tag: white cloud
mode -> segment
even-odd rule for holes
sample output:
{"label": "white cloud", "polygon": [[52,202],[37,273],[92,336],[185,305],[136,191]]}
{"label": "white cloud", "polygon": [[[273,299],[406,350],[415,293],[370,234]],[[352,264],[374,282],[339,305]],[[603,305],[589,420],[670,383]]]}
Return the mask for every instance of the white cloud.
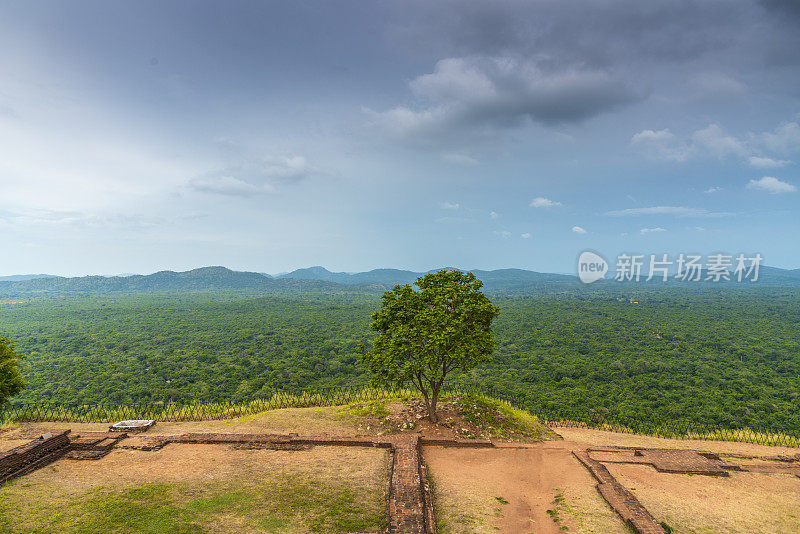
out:
{"label": "white cloud", "polygon": [[684,143],[680,142],[674,134],[668,129],[661,130],[644,130],[634,135],[631,139],[631,144],[638,147],[651,156],[661,159],[672,160],[680,162],[684,161],[690,156],[690,148]]}
{"label": "white cloud", "polygon": [[692,135],[691,139],[694,145],[721,159],[730,156],[745,156],[747,152],[745,145],[735,137],[726,134],[720,126],[716,124],[711,124],[705,128],[697,131]]}
{"label": "white cloud", "polygon": [[257,194],[274,192],[274,187],[268,184],[258,185],[243,181],[231,176],[222,176],[211,178],[199,178],[190,181],[190,186],[194,189],[202,192],[235,196],[249,196]]}
{"label": "white cloud", "polygon": [[752,166],[760,168],[773,168],[787,166],[791,161],[770,157],[761,153],[765,151],[781,154],[800,152],[800,125],[796,122],[789,122],[781,125],[773,131],[759,134],[749,133],[744,140],[725,132],[721,126],[713,123],[702,129],[694,131],[687,139],[682,139],[672,133],[669,129],[657,130],[644,130],[632,136],[630,143],[649,156],[661,159],[682,162],[693,157],[708,155],[721,159],[731,157],[742,158]]}
{"label": "white cloud", "polygon": [[456,202],[444,202],[440,205],[442,209],[454,210],[458,210],[460,208],[460,204]]}
{"label": "white cloud", "polygon": [[290,184],[302,180],[311,174],[320,173],[318,169],[310,165],[303,156],[279,157],[255,157],[246,151],[226,158],[232,163],[213,172],[206,172],[189,181],[189,185],[194,189],[202,192],[238,196],[243,196],[276,191],[275,185]]}
{"label": "white cloud", "polygon": [[579,226],[573,226],[572,228],[572,232],[580,234],[587,234],[587,231],[583,228]]}
{"label": "white cloud", "polygon": [[526,233],[522,233],[520,237],[523,239],[530,239],[532,236],[532,234],[527,232]]}
{"label": "white cloud", "polygon": [[501,216],[500,214],[494,211],[490,211],[490,217],[492,220],[496,220],[500,218]]}
{"label": "white cloud", "polygon": [[771,151],[782,154],[786,154],[796,152],[800,152],[800,124],[797,122],[788,122],[782,124],[772,132],[766,132],[760,135],[761,142]]}
{"label": "white cloud", "polygon": [[318,171],[317,169],[309,165],[305,158],[301,156],[293,156],[289,157],[275,157],[265,158],[263,165],[260,170],[264,176],[270,179],[277,180],[295,181],[303,178],[310,174]]}
{"label": "white cloud", "polygon": [[442,159],[450,163],[466,166],[473,166],[477,164],[478,160],[472,157],[462,153],[442,153]]}
{"label": "white cloud", "polygon": [[494,234],[504,239],[507,239],[512,235],[510,231],[494,231]]}
{"label": "white cloud", "polygon": [[703,192],[709,194],[718,192],[722,190],[722,187],[716,186],[712,186]]}
{"label": "white cloud", "polygon": [[774,177],[766,176],[757,180],[753,179],[747,184],[747,188],[752,189],[760,189],[775,194],[794,192],[798,189],[796,186],[787,182],[782,181]]}
{"label": "white cloud", "polygon": [[665,229],[661,227],[653,227],[651,228],[643,228],[640,230],[640,234],[645,235],[643,234],[651,233],[666,232],[666,229]]}
{"label": "white cloud", "polygon": [[703,208],[694,208],[679,206],[653,206],[655,207],[631,208],[606,212],[605,215],[610,216],[635,216],[658,215],[669,215],[677,217],[720,217],[733,215],[732,213],[726,212],[710,212]]}
{"label": "white cloud", "polygon": [[750,156],[749,161],[750,165],[757,168],[780,168],[786,166],[792,162],[788,160],[780,160],[767,157]]}
{"label": "white cloud", "polygon": [[550,199],[542,197],[536,197],[531,201],[529,205],[536,208],[544,208],[557,207],[562,205],[560,202],[554,201]]}

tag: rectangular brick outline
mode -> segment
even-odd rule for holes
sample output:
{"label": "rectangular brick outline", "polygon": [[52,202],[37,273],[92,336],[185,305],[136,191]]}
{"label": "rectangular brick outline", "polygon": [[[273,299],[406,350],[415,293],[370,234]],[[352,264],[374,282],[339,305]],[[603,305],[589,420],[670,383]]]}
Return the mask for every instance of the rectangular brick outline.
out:
{"label": "rectangular brick outline", "polygon": [[643,458],[639,460],[624,459],[614,460],[598,460],[604,463],[621,463],[649,465],[657,471],[665,473],[688,474],[696,474],[710,476],[730,476],[730,471],[738,471],[760,473],[776,473],[791,474],[800,478],[800,454],[790,456],[786,455],[763,456],[743,455],[731,455],[739,458],[768,460],[776,463],[772,465],[731,463],[720,459],[724,454],[693,449],[678,449],[652,448],[629,446],[617,446],[613,447],[591,448],[586,449],[586,453],[597,452],[618,452],[627,451],[653,453],[663,453],[668,454],[677,452],[684,453],[689,452],[694,453],[717,465],[713,468],[708,468],[708,462],[702,462],[695,464],[688,462],[684,465],[668,467],[659,464],[657,460]]}
{"label": "rectangular brick outline", "polygon": [[[391,457],[388,481],[388,494],[387,511],[389,527],[388,533],[435,534],[436,530],[430,490],[427,480],[421,448],[425,441],[415,434],[380,437],[343,437],[258,434],[190,433],[181,435],[156,438],[148,445],[136,448],[144,450],[157,450],[170,443],[193,444],[233,444],[289,446],[341,446],[374,447],[389,449]],[[446,443],[459,446],[456,441]]]}
{"label": "rectangular brick outline", "polygon": [[582,451],[573,451],[573,455],[587,468],[598,482],[597,489],[612,508],[628,524],[639,534],[664,534],[665,531],[650,513],[645,509],[634,495],[620,484],[600,461],[591,458],[590,453],[594,451],[600,452],[637,451],[666,452],[691,452],[717,463],[721,469],[708,470],[689,463],[682,469],[665,469],[649,461],[631,461],[627,459],[607,462],[612,463],[625,463],[649,465],[658,471],[667,473],[700,474],[710,476],[729,476],[729,470],[755,472],[793,474],[800,478],[800,464],[793,465],[800,461],[800,454],[792,456],[746,456],[751,459],[755,458],[773,460],[780,463],[776,465],[762,465],[758,464],[746,465],[733,464],[722,461],[718,453],[689,449],[666,449],[625,446],[617,447],[591,448]]}
{"label": "rectangular brick outline", "polygon": [[[488,440],[426,439],[414,433],[380,437],[344,437],[261,434],[189,433],[176,436],[158,436],[147,445],[120,447],[148,451],[157,450],[170,443],[187,444],[236,444],[254,446],[263,445],[291,449],[309,446],[350,446],[387,448],[392,456],[388,481],[388,496],[387,511],[390,534],[436,534],[436,524],[426,466],[422,452],[422,446],[478,448],[494,448],[495,444]],[[41,442],[37,439],[0,456],[0,467],[4,457],[12,458],[21,451],[26,451],[30,460],[23,470],[13,473],[13,478],[42,467],[72,451],[76,454],[75,459],[96,459],[109,452],[125,434],[84,433],[84,438],[77,434],[72,442],[67,436],[70,431],[66,430]],[[620,484],[600,462],[591,458],[587,450],[572,453],[598,481],[597,489],[621,518],[639,534],[663,534],[664,530],[634,496]]]}

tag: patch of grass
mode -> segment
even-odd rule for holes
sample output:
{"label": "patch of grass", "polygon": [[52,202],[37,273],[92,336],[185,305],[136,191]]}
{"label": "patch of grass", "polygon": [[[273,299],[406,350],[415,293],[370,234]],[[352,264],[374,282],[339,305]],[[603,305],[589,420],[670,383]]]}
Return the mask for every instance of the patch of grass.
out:
{"label": "patch of grass", "polygon": [[361,425],[366,425],[368,430],[373,428],[385,432],[392,432],[392,427],[390,413],[386,406],[391,399],[380,399],[348,404],[338,408],[339,419],[354,421]]}
{"label": "patch of grass", "polygon": [[452,398],[453,405],[464,420],[488,437],[502,439],[545,439],[553,436],[552,432],[539,422],[537,418],[528,413],[508,405],[498,400],[480,395],[466,395]]}
{"label": "patch of grass", "polygon": [[327,482],[306,474],[289,472],[255,480],[240,479],[197,486],[182,484],[146,484],[122,488],[96,488],[80,494],[67,494],[65,499],[47,501],[44,487],[39,491],[21,492],[10,486],[0,487],[0,532],[14,534],[23,532],[88,534],[92,533],[199,534],[219,529],[220,521],[224,521],[226,531],[235,532],[237,528],[245,532],[259,531],[276,532],[284,530],[325,533],[383,530],[386,526],[384,495],[360,492],[346,485]]}
{"label": "patch of grass", "polygon": [[388,400],[386,399],[379,399],[345,405],[339,408],[340,413],[347,415],[365,417],[375,417],[379,418],[388,416],[391,413],[386,408]]}
{"label": "patch of grass", "polygon": [[508,504],[509,502],[501,496],[496,496],[495,498],[499,503],[504,504]]}
{"label": "patch of grass", "polygon": [[[559,487],[554,489],[558,492],[551,503],[554,507],[545,511],[551,518],[555,523],[559,523],[561,520],[560,513],[565,510],[566,506],[565,499],[563,493],[559,491]],[[566,531],[570,529],[565,525],[561,525],[560,530]]]}
{"label": "patch of grass", "polygon": [[[87,534],[99,532],[134,532],[146,534],[166,534],[170,533],[193,534],[204,532],[195,514],[175,502],[175,486],[168,484],[146,484],[108,495],[95,495],[70,507],[57,517],[52,526],[52,531],[65,530],[79,534]],[[41,529],[44,533],[49,530]]]}

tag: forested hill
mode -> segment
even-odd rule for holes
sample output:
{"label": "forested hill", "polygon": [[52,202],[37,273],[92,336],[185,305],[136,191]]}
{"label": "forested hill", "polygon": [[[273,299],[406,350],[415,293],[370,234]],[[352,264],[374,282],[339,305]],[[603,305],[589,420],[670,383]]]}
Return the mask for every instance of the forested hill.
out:
{"label": "forested hill", "polygon": [[280,293],[287,292],[322,290],[335,292],[343,286],[329,282],[314,280],[286,279],[277,280],[259,273],[235,271],[222,267],[206,267],[183,272],[163,271],[148,275],[116,276],[111,277],[91,276],[68,278],[61,277],[41,278],[19,281],[0,282],[0,296],[12,296],[33,294],[145,292],[158,292],[187,290],[191,291],[226,290],[244,290]]}
{"label": "forested hill", "polygon": [[[41,294],[94,294],[144,292],[237,290],[257,291],[272,294],[344,294],[381,292],[397,284],[412,283],[425,273],[394,269],[380,269],[359,273],[332,272],[322,267],[301,269],[274,277],[263,273],[236,271],[223,267],[205,267],[183,272],[163,271],[148,275],[118,276],[54,277],[8,280],[0,280],[0,298]],[[576,276],[563,274],[543,273],[520,269],[501,269],[497,270],[471,270],[484,283],[486,291],[494,295],[570,293],[583,295],[619,292],[622,286],[648,288],[660,285],[680,287],[687,289],[701,286],[710,287],[715,285],[742,286],[733,281],[721,284],[706,282],[629,282],[621,284],[612,280],[600,281],[587,286],[579,282]],[[800,270],[787,270],[768,267],[762,267],[758,284],[764,287],[800,287]]]}
{"label": "forested hill", "polygon": [[[184,272],[162,271],[150,275],[116,276],[112,277],[92,276],[69,278],[58,277],[13,281],[0,281],[0,296],[22,296],[32,294],[157,292],[170,291],[246,290],[277,294],[286,293],[371,293],[383,291],[396,284],[411,283],[423,273],[390,269],[381,269],[353,275],[342,273],[332,273],[322,268],[305,269],[274,278],[264,273],[235,271],[222,267],[206,267]],[[472,271],[486,283],[486,290],[493,292],[525,292],[580,290],[582,285],[575,277],[566,275],[546,274],[516,269],[506,269],[493,271]]]}

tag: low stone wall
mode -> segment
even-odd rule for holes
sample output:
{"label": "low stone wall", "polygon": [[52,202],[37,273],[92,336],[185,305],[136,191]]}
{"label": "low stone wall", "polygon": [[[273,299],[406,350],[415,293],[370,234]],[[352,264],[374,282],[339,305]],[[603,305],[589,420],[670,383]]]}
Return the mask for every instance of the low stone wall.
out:
{"label": "low stone wall", "polygon": [[4,453],[0,454],[0,484],[44,466],[59,458],[69,450],[70,441],[68,435],[70,430],[60,430],[46,433],[39,438]]}
{"label": "low stone wall", "polygon": [[623,520],[627,524],[638,534],[665,534],[665,530],[645,508],[632,493],[622,486],[613,476],[604,465],[590,457],[588,451],[573,451],[573,455],[586,467],[598,482],[597,487],[598,491]]}

